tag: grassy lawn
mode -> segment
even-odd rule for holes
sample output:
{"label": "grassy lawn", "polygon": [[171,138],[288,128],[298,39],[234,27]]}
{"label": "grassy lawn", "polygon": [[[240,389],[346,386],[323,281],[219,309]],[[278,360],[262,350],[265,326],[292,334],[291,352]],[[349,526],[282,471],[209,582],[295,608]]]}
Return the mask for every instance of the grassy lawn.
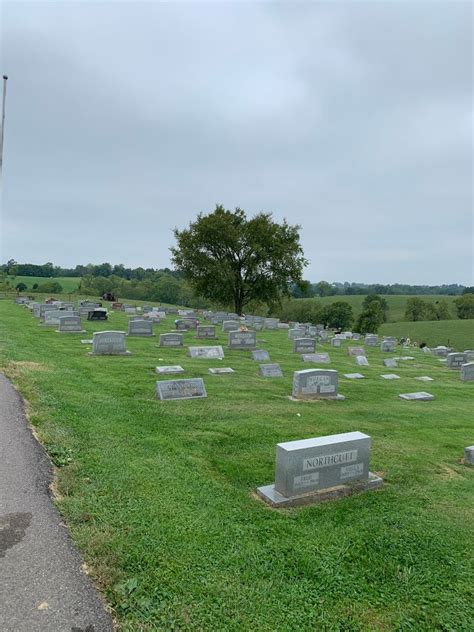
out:
{"label": "grassy lawn", "polygon": [[[414,296],[398,295],[384,295],[389,307],[388,319],[390,322],[403,321],[405,312],[407,299]],[[339,296],[321,297],[310,299],[297,299],[300,300],[310,300],[322,305],[324,305],[338,301],[347,301],[353,308],[355,317],[357,317],[362,310],[362,303],[366,296],[360,295]],[[430,295],[421,295],[418,297],[425,301],[434,303],[444,299],[448,303],[453,320],[457,318],[456,311],[453,302],[458,297],[454,296]]]}
{"label": "grassy lawn", "polygon": [[428,321],[408,322],[388,323],[381,326],[379,333],[385,335],[391,335],[399,338],[409,336],[412,342],[417,341],[418,343],[425,342],[430,346],[443,345],[450,345],[457,350],[474,349],[474,320],[456,320],[454,321]]}
{"label": "grassy lawn", "polygon": [[[474,383],[461,383],[458,372],[446,369],[437,359],[414,350],[415,361],[402,363],[399,369],[384,370],[379,349],[367,351],[370,367],[357,367],[345,350],[323,345],[340,375],[340,391],[347,398],[340,402],[297,403],[289,401],[293,370],[308,368],[292,350],[285,331],[261,331],[257,336],[273,361],[281,363],[285,378],[262,379],[248,352],[226,351],[223,362],[189,358],[184,349],[159,349],[156,339],[128,338],[129,357],[90,357],[80,339],[104,329],[126,330],[127,316],[113,312],[108,323],[84,323],[88,334],[60,334],[42,328],[26,309],[0,300],[0,343],[2,368],[27,399],[30,417],[59,468],[57,502],[96,582],[113,608],[122,631],[172,630],[355,631],[380,630],[419,630],[469,631],[473,629],[474,470],[460,464],[464,446],[474,443],[472,412]],[[270,509],[255,498],[255,487],[274,481],[275,443],[356,430],[372,435],[371,469],[387,481],[383,490],[311,507],[279,511]],[[182,364],[188,377],[204,377],[208,399],[161,403],[154,398],[156,364]],[[436,396],[433,402],[399,401],[397,394],[425,389]],[[237,373],[212,377],[206,369],[215,366],[232,366]],[[156,334],[173,331],[173,316],[155,328]],[[346,380],[342,373],[361,371],[366,380]],[[385,382],[379,374],[395,371],[402,379]],[[413,379],[424,374],[436,379],[427,384]],[[186,344],[197,344],[193,333],[185,333]],[[439,326],[453,327],[447,320]]]}
{"label": "grassy lawn", "polygon": [[21,282],[27,285],[28,291],[33,291],[32,286],[36,283],[40,285],[50,281],[56,281],[60,283],[65,293],[74,292],[79,286],[81,279],[80,277],[51,277],[19,276],[13,277],[9,277],[9,280],[13,288],[19,283]]}

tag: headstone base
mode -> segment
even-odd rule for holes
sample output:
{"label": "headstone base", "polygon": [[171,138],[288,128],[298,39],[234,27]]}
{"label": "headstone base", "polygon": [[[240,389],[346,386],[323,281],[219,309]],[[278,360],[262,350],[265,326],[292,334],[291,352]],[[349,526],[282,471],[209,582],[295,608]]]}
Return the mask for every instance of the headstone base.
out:
{"label": "headstone base", "polygon": [[349,496],[353,494],[380,488],[383,486],[383,479],[369,471],[369,477],[367,481],[355,481],[351,484],[346,484],[320,490],[306,494],[301,495],[288,498],[277,492],[273,484],[257,488],[257,495],[267,504],[274,508],[285,508],[301,506],[305,505],[318,504],[324,501],[336,500],[340,498]]}
{"label": "headstone base", "polygon": [[296,398],[290,395],[288,398],[290,401],[307,403],[318,402],[329,400],[332,401],[336,400],[337,401],[341,401],[345,400],[345,396],[341,395],[342,394],[338,394],[334,396],[315,397],[307,398]]}

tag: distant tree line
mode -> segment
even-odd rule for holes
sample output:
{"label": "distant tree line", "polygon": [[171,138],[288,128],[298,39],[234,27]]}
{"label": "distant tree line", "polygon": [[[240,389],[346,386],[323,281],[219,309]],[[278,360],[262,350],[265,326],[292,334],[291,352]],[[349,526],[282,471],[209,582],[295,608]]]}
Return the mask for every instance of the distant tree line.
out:
{"label": "distant tree line", "polygon": [[342,295],[427,295],[451,295],[455,296],[474,292],[474,288],[456,284],[430,286],[424,285],[391,284],[387,285],[380,284],[344,283],[330,283],[326,281],[320,281],[316,283],[305,280],[297,284],[292,284],[291,293],[294,298],[306,298]]}
{"label": "distant tree line", "polygon": [[[410,297],[407,301],[405,312],[405,320],[412,321],[423,321],[446,320],[453,318],[453,315],[445,298],[435,302],[425,300],[418,297]],[[454,300],[455,313],[459,319],[474,319],[474,292],[472,293],[465,293]]]}

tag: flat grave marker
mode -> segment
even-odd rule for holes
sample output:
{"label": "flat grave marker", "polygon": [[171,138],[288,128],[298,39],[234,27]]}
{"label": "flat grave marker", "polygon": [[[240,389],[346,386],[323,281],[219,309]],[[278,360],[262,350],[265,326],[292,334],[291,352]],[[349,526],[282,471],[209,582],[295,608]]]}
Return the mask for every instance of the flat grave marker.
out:
{"label": "flat grave marker", "polygon": [[185,372],[184,368],[178,365],[171,365],[169,366],[157,366],[156,369],[156,373],[161,374],[181,374]]}
{"label": "flat grave marker", "polygon": [[190,346],[188,349],[188,354],[191,358],[210,359],[224,359],[224,352],[222,346]]}
{"label": "flat grave marker", "polygon": [[349,379],[363,379],[365,376],[359,373],[352,373],[348,374],[344,374],[344,378],[345,377]]}
{"label": "flat grave marker", "polygon": [[414,378],[419,381],[426,381],[424,382],[430,381],[434,381],[434,379],[428,376],[421,376]]}
{"label": "flat grave marker", "polygon": [[382,378],[387,380],[400,379],[400,376],[399,376],[395,374],[385,374],[381,375]]}
{"label": "flat grave marker", "polygon": [[330,364],[330,358],[328,353],[312,353],[310,354],[302,354],[302,361],[305,362],[323,364]]}
{"label": "flat grave marker", "polygon": [[369,363],[367,358],[364,354],[363,356],[356,356],[356,364],[359,366],[369,366]]}
{"label": "flat grave marker", "polygon": [[349,346],[347,350],[348,355],[354,357],[361,356],[365,356],[366,354],[365,349],[362,347],[355,347]]}
{"label": "flat grave marker", "polygon": [[276,377],[284,377],[280,366],[277,362],[272,364],[261,364],[259,367],[259,373],[261,377],[269,378]]}
{"label": "flat grave marker", "polygon": [[216,368],[209,368],[208,371],[210,374],[217,375],[234,373],[235,372],[233,368],[227,367],[218,367]]}
{"label": "flat grave marker", "polygon": [[434,399],[434,396],[426,392],[415,392],[411,393],[399,394],[399,398],[406,400],[413,401],[429,401]]}

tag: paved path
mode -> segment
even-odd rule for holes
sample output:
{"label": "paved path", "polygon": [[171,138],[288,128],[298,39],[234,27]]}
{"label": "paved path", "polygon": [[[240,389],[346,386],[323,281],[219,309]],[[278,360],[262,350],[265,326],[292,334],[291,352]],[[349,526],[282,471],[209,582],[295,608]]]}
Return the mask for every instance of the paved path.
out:
{"label": "paved path", "polygon": [[26,420],[21,399],[6,378],[0,373],[0,631],[6,632],[111,632],[112,623],[88,577],[82,572],[80,555],[74,547],[57,511],[50,500],[49,485],[52,479],[52,469],[43,449],[33,437]]}

